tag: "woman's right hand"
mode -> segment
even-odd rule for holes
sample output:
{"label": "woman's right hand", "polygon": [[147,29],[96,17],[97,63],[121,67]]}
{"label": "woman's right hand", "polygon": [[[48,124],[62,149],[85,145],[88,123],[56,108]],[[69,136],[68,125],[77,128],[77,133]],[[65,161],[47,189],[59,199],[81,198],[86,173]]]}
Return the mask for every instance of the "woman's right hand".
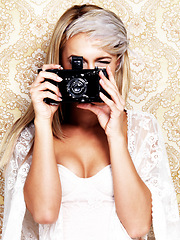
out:
{"label": "woman's right hand", "polygon": [[[34,82],[32,84],[30,90],[31,97],[35,113],[35,119],[46,120],[50,120],[52,121],[54,113],[56,112],[59,106],[49,105],[43,101],[45,97],[46,98],[50,98],[56,101],[60,102],[61,100],[61,94],[58,87],[51,83],[47,81],[44,80],[47,79],[51,79],[57,82],[61,82],[63,80],[59,76],[54,73],[44,71],[50,69],[59,69],[63,68],[59,65],[51,64],[46,64],[48,65],[43,65],[42,70],[38,75]],[[53,92],[48,91],[46,90],[50,90]]]}

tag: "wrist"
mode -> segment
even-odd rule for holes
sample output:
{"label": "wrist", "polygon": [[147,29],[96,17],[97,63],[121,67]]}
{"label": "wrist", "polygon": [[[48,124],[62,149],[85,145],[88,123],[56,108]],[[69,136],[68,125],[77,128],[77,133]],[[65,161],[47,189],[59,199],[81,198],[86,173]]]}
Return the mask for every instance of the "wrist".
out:
{"label": "wrist", "polygon": [[35,127],[40,127],[45,128],[49,127],[52,128],[52,120],[48,118],[47,119],[41,118],[36,118],[35,117],[34,122]]}
{"label": "wrist", "polygon": [[107,139],[110,147],[111,146],[115,146],[113,145],[117,146],[115,145],[122,146],[127,146],[127,138],[125,136],[121,135],[114,135],[112,136],[108,136]]}

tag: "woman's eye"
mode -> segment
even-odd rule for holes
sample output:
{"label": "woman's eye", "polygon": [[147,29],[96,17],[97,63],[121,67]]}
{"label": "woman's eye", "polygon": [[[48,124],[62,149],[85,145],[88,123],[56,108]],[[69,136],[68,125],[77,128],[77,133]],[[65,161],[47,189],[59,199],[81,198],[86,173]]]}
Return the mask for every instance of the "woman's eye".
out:
{"label": "woman's eye", "polygon": [[110,64],[110,61],[99,61],[100,64],[108,64],[106,65]]}

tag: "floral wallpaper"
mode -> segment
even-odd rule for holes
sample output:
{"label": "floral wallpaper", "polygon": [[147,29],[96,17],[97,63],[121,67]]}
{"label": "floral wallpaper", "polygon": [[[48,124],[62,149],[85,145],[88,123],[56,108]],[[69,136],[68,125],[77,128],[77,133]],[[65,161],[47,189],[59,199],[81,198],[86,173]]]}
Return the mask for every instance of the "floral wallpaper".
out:
{"label": "floral wallpaper", "polygon": [[[5,132],[13,123],[26,109],[30,101],[29,92],[29,88],[37,73],[37,69],[43,64],[52,30],[57,20],[66,9],[75,4],[92,3],[110,9],[119,15],[125,24],[129,33],[130,43],[130,55],[132,75],[132,83],[127,105],[127,109],[133,109],[140,110],[152,113],[158,120],[162,128],[166,145],[173,180],[179,204],[180,205],[180,132],[179,128],[180,120],[179,110],[180,108],[180,90],[179,86],[180,72],[179,64],[180,54],[180,4],[179,0],[96,0],[92,1],[78,0],[0,0],[0,7],[1,16],[0,21],[0,140],[2,139]],[[3,208],[3,195],[4,179],[0,171],[0,226],[2,226]],[[154,239],[150,235],[148,239]]]}

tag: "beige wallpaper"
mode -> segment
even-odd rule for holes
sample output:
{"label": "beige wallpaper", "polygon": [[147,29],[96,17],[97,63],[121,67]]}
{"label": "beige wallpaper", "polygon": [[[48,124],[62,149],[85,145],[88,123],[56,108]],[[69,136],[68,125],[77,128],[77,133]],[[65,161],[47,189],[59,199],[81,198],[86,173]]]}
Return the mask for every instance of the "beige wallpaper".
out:
{"label": "beige wallpaper", "polygon": [[[29,95],[29,87],[35,77],[37,69],[42,65],[54,24],[59,17],[66,9],[75,4],[89,3],[93,3],[112,10],[120,16],[124,22],[128,30],[130,39],[130,52],[132,75],[132,84],[128,102],[128,108],[146,111],[154,114],[157,118],[163,130],[165,140],[169,159],[170,166],[179,204],[180,204],[180,132],[179,128],[180,122],[180,94],[179,82],[180,76],[179,62],[180,56],[180,4],[179,0],[93,0],[95,1],[69,0],[0,0],[0,7],[0,82],[0,138],[1,140],[6,130],[25,110],[30,100]],[[3,177],[0,173],[0,226],[2,226],[3,198]]]}

